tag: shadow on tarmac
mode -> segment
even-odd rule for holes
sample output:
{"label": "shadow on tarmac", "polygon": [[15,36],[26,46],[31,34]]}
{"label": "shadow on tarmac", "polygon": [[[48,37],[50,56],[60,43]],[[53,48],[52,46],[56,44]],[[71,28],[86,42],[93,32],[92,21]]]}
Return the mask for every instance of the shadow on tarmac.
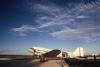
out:
{"label": "shadow on tarmac", "polygon": [[65,62],[69,64],[70,66],[71,67],[100,67],[100,59],[95,60],[95,61],[92,59],[86,59],[82,60],[76,59],[65,59]]}
{"label": "shadow on tarmac", "polygon": [[34,62],[33,64],[32,60],[0,60],[0,67],[39,67],[37,65],[41,64],[38,62]]}

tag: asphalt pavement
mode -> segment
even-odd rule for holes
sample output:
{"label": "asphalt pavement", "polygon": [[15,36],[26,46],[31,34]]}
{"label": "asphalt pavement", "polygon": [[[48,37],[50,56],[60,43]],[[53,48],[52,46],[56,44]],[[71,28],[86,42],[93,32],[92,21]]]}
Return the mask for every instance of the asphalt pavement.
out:
{"label": "asphalt pavement", "polygon": [[[49,60],[45,62],[39,62],[39,59],[31,60],[27,60],[29,59],[25,60],[24,59],[22,60],[9,60],[11,59],[7,60],[6,59],[4,60],[0,60],[0,67],[65,67],[69,67],[67,63],[63,62],[62,64],[61,61],[62,60]],[[63,63],[63,66],[62,65]]]}

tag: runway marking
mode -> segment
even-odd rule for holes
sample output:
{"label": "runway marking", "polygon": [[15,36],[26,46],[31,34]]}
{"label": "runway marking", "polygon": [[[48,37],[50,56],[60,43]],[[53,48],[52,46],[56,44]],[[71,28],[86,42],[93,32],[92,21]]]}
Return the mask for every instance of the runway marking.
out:
{"label": "runway marking", "polygon": [[0,58],[0,60],[11,60],[13,59],[7,58]]}

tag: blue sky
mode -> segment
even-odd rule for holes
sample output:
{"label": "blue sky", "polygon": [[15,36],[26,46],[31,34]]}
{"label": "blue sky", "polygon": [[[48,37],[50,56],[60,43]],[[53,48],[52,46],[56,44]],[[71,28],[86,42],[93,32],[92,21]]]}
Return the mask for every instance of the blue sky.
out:
{"label": "blue sky", "polygon": [[100,10],[100,0],[1,0],[0,5],[1,5],[0,12],[0,50],[0,54],[28,54],[28,53],[27,49],[34,46],[43,47],[54,49],[60,49],[68,51],[72,51],[76,48],[78,47],[82,47],[85,49],[85,53],[88,54],[97,53],[95,54],[100,54],[100,14],[99,16]]}

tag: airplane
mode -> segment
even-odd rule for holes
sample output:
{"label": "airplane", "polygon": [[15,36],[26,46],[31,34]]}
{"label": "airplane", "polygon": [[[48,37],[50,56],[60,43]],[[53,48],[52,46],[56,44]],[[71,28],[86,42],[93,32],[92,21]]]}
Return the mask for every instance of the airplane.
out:
{"label": "airplane", "polygon": [[49,58],[69,58],[82,57],[84,56],[84,51],[82,47],[77,48],[75,51],[71,52],[64,51],[57,49],[49,49],[41,47],[31,47],[33,48],[29,48],[28,51],[34,56],[32,57],[36,57],[40,58],[40,62],[46,61],[48,57]]}

